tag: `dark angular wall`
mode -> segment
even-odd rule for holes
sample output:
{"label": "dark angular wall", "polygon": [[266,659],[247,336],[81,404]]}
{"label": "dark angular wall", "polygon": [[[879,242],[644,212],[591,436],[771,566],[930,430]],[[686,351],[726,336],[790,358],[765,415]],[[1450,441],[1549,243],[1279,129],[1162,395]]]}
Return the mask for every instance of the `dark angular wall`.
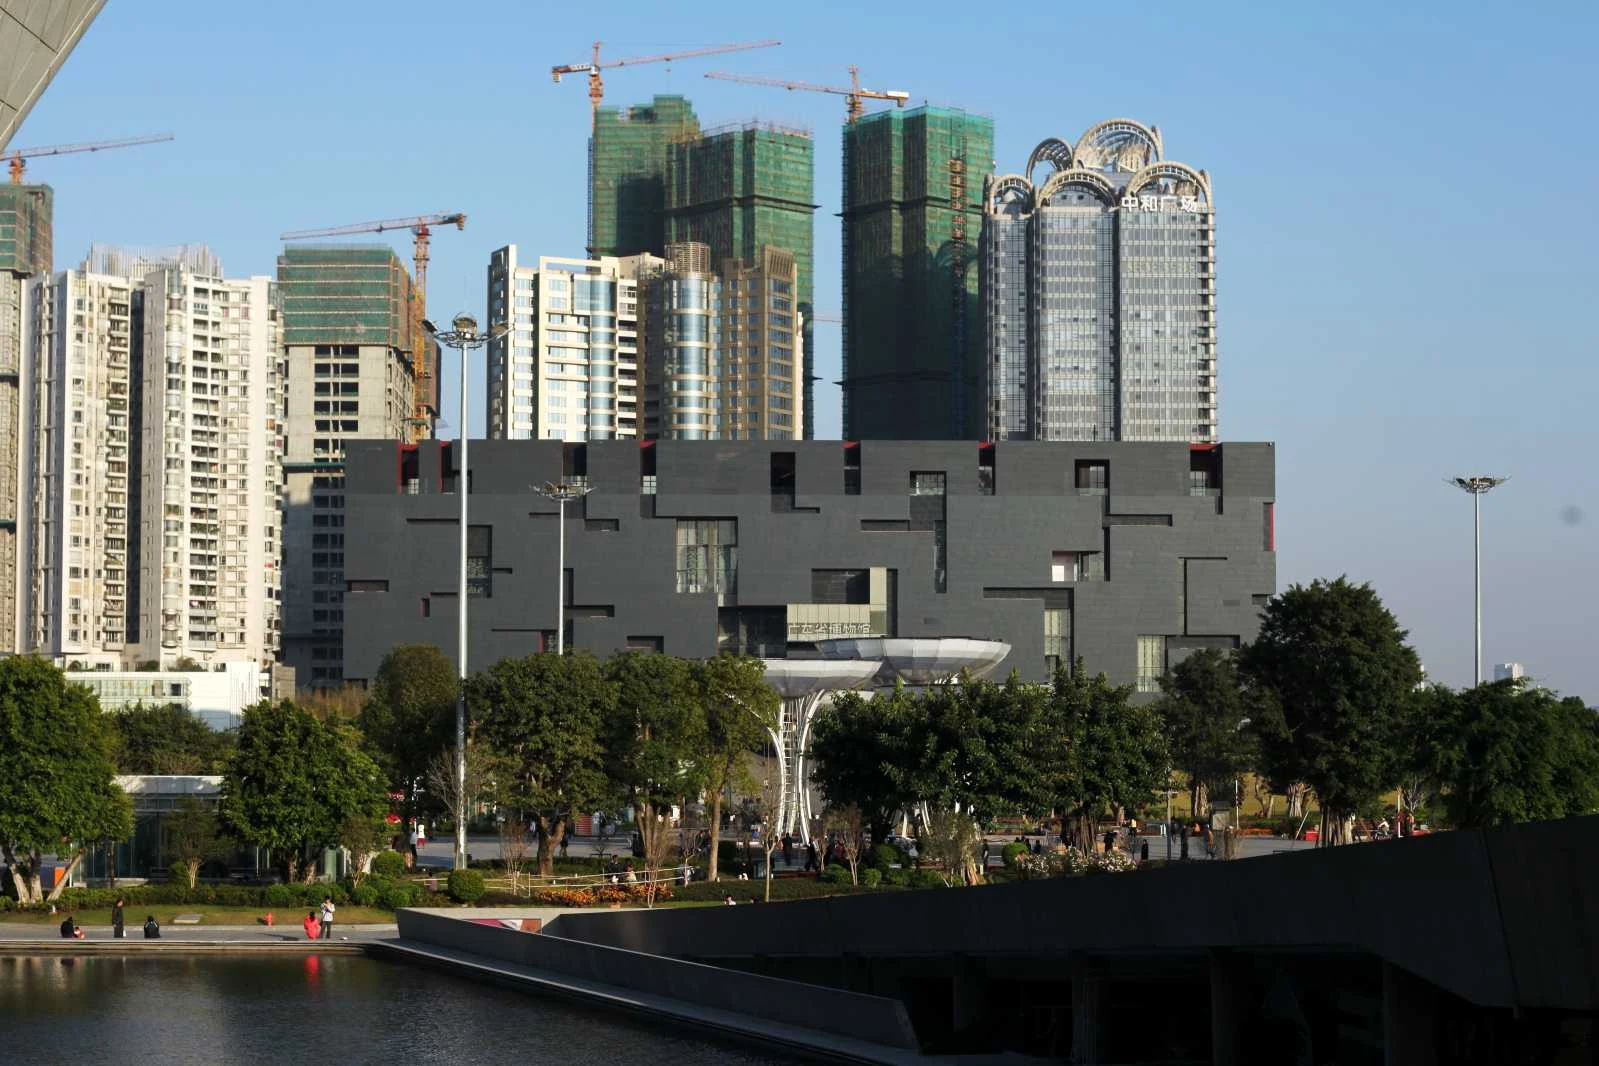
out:
{"label": "dark angular wall", "polygon": [[[641,641],[688,658],[717,653],[717,595],[676,593],[675,518],[738,519],[738,584],[724,606],[771,607],[813,602],[813,571],[885,567],[896,571],[895,635],[995,637],[1013,645],[1000,677],[1014,668],[1027,680],[1045,680],[1044,604],[1071,607],[1072,653],[1120,684],[1135,680],[1138,635],[1165,635],[1171,662],[1197,646],[1231,647],[1254,637],[1263,598],[1275,591],[1275,554],[1268,550],[1267,506],[1275,497],[1272,444],[1216,445],[1221,495],[1189,495],[1190,447],[1181,443],[1000,443],[991,450],[994,495],[980,489],[978,444],[959,442],[657,442],[604,442],[483,441],[471,443],[470,524],[492,526],[492,591],[470,601],[471,668],[539,650],[556,625],[556,506],[531,492],[532,485],[585,473],[593,491],[567,511],[568,644],[603,655]],[[454,656],[459,528],[451,442],[426,442],[409,455],[397,442],[353,441],[347,445],[345,677],[369,680],[386,650],[399,643],[429,642]],[[935,588],[934,533],[893,528],[920,524],[908,492],[913,471],[946,475],[946,591]],[[1103,551],[1105,580],[1051,582],[1052,551]],[[1109,463],[1109,491],[1103,496],[1078,496],[1074,476],[1078,460]],[[795,455],[792,501],[773,494],[771,455],[779,451]],[[858,456],[860,494],[846,494],[846,467]],[[653,466],[657,494],[641,495],[641,474]]]}

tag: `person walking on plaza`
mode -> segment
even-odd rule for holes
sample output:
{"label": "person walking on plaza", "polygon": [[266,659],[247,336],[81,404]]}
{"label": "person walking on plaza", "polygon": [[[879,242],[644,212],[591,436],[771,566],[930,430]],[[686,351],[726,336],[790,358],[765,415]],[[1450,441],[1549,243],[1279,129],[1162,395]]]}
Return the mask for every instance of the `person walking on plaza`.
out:
{"label": "person walking on plaza", "polygon": [[111,917],[114,937],[118,939],[125,938],[124,901],[120,896],[114,904]]}
{"label": "person walking on plaza", "polygon": [[308,912],[302,923],[303,928],[306,934],[308,940],[315,940],[319,938],[320,932],[320,924],[316,912]]}
{"label": "person walking on plaza", "polygon": [[806,860],[804,871],[808,872],[818,871],[817,856],[817,851],[814,840],[806,843]]}
{"label": "person walking on plaza", "polygon": [[336,907],[330,896],[325,896],[320,909],[320,916],[321,938],[331,939]]}
{"label": "person walking on plaza", "polygon": [[1180,859],[1186,861],[1189,857],[1189,830],[1186,824],[1181,827],[1180,834]]}

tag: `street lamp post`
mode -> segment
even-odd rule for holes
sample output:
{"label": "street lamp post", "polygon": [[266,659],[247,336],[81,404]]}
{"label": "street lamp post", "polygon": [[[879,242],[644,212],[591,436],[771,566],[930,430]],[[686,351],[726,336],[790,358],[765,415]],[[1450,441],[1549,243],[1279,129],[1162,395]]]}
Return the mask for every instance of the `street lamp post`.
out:
{"label": "street lamp post", "polygon": [[456,712],[456,791],[454,869],[466,869],[466,707],[467,657],[469,493],[468,454],[468,351],[482,347],[492,338],[480,332],[477,320],[469,313],[461,313],[452,320],[451,329],[441,332],[424,322],[440,344],[457,349],[460,363],[459,404],[459,456],[455,486],[460,506],[460,550],[458,584],[458,686]]}
{"label": "street lamp post", "polygon": [[564,654],[564,612],[565,608],[564,549],[565,507],[568,501],[579,499],[591,490],[581,483],[562,480],[558,482],[548,482],[533,490],[539,495],[558,504],[558,552],[556,573],[557,581],[557,635],[556,648],[557,654]]}
{"label": "street lamp post", "polygon": [[1482,658],[1482,604],[1481,527],[1480,502],[1482,496],[1507,480],[1504,476],[1479,475],[1447,479],[1449,483],[1472,495],[1474,511],[1474,579],[1475,635],[1474,682],[1480,685],[1483,681]]}

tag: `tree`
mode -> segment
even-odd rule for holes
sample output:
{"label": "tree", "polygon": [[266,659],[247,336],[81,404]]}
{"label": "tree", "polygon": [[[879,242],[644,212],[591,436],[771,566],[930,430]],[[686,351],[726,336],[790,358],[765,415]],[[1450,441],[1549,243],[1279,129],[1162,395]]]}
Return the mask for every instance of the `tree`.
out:
{"label": "tree", "polygon": [[775,821],[782,802],[782,785],[775,759],[763,766],[759,779],[754,818],[762,827],[760,845],[764,861],[764,900],[770,903],[772,882],[775,878],[774,858],[782,843],[782,833]]}
{"label": "tree", "polygon": [[829,807],[857,806],[875,842],[884,842],[901,811],[918,799],[916,776],[905,771],[911,764],[911,733],[922,713],[915,697],[898,684],[893,691],[865,697],[855,691],[836,694],[832,712],[819,717],[812,729],[811,753],[815,761],[813,778]]}
{"label": "tree", "polygon": [[[108,840],[124,840],[132,831],[131,802],[115,783],[110,730],[94,696],[86,689],[68,682],[63,672],[41,658],[14,655],[0,660],[0,848],[19,902],[30,905],[44,900],[40,876],[45,854],[68,858],[68,877],[89,847]],[[57,899],[67,880],[65,875],[50,892],[49,899]]]}
{"label": "tree", "polygon": [[1554,819],[1599,812],[1599,715],[1577,698],[1559,699],[1550,692],[1510,680],[1485,684],[1457,693],[1439,690],[1431,705],[1436,713],[1424,748],[1430,755],[1449,822],[1456,828],[1488,827],[1532,820]]}
{"label": "tree", "polygon": [[[838,834],[845,861],[849,869],[852,884],[858,884],[859,863],[866,847],[865,826],[860,809],[852,804],[836,807],[829,807],[824,814],[824,824],[828,834]],[[822,843],[822,850],[825,851],[826,839]]]}
{"label": "tree", "polygon": [[114,743],[114,758],[118,773],[132,775],[209,775],[222,773],[235,745],[234,733],[214,730],[180,706],[170,704],[151,706],[139,705],[108,715]]}
{"label": "tree", "polygon": [[[245,842],[271,849],[282,866],[286,880],[294,882],[308,853],[339,844],[340,828],[352,817],[380,818],[388,806],[382,770],[358,748],[353,731],[337,723],[322,723],[291,701],[259,704],[244,711],[237,748],[224,779],[220,813],[222,823]],[[315,862],[303,864],[307,880],[315,872]]]}
{"label": "tree", "polygon": [[167,855],[174,863],[182,863],[186,870],[188,886],[191,890],[196,887],[200,869],[208,861],[224,857],[228,851],[215,808],[193,796],[184,796],[165,822],[167,845]]}
{"label": "tree", "polygon": [[[483,741],[469,742],[466,750],[464,784],[458,775],[456,748],[452,745],[437,752],[427,761],[423,781],[432,804],[455,818],[469,820],[472,807],[492,794],[497,783],[496,773],[498,762]],[[414,854],[410,849],[406,850],[407,862],[414,861]],[[523,828],[528,823],[518,812]]]}
{"label": "tree", "polygon": [[[454,724],[459,685],[455,666],[432,644],[398,645],[385,655],[373,677],[370,693],[356,720],[368,752],[384,772],[390,787],[401,794],[399,809],[403,829],[409,827],[418,816],[419,793],[430,759],[454,741]],[[448,808],[457,821],[466,817],[462,809]]]}
{"label": "tree", "polygon": [[643,845],[648,882],[647,901],[653,903],[657,875],[665,865],[674,837],[670,815],[672,808],[699,794],[703,767],[695,758],[706,737],[706,722],[690,665],[679,657],[626,651],[609,658],[604,670],[617,695],[603,726],[607,777],[620,793],[620,799],[633,809]]}
{"label": "tree", "polygon": [[1002,684],[968,678],[924,691],[916,702],[908,734],[908,752],[901,771],[907,791],[933,808],[959,810],[981,825],[990,825],[997,815],[1021,812],[1036,814],[1048,805],[1047,793],[1040,787],[1045,777],[1044,744],[1048,726],[1048,693],[1039,686],[1023,684],[1015,672]]}
{"label": "tree", "polygon": [[1253,734],[1243,728],[1251,717],[1248,700],[1239,680],[1235,655],[1216,649],[1201,649],[1182,660],[1161,681],[1163,695],[1156,703],[1173,767],[1182,772],[1188,780],[1191,808],[1198,816],[1204,797],[1219,788],[1226,790],[1251,767],[1255,757]]}
{"label": "tree", "polygon": [[1118,808],[1134,808],[1146,802],[1167,780],[1168,757],[1158,713],[1151,707],[1132,704],[1132,686],[1111,686],[1103,674],[1088,678],[1079,660],[1074,671],[1058,670],[1050,691],[1048,737],[1044,746],[1045,763],[1050,769],[1044,781],[1053,798],[1052,807],[1076,818],[1080,840],[1087,845],[1096,837],[1100,817]]}
{"label": "tree", "polygon": [[1355,585],[1342,576],[1334,581],[1316,580],[1308,586],[1296,585],[1267,603],[1258,638],[1239,653],[1241,673],[1261,698],[1252,726],[1261,746],[1261,766],[1274,781],[1303,781],[1317,794],[1324,815],[1323,845],[1347,842],[1354,812],[1375,800],[1394,780],[1401,711],[1422,677],[1416,654],[1405,642],[1406,635],[1369,584]]}
{"label": "tree", "polygon": [[930,809],[928,823],[921,837],[922,845],[920,858],[926,859],[941,870],[947,883],[976,884],[980,879],[978,857],[981,838],[977,825],[968,814],[939,807]]}
{"label": "tree", "polygon": [[730,787],[746,783],[745,755],[768,740],[769,730],[774,726],[780,704],[778,693],[764,681],[765,666],[759,659],[725,654],[694,664],[693,675],[697,698],[704,714],[705,734],[696,758],[696,774],[710,802],[709,819],[710,851],[708,875],[713,882],[719,878],[718,860],[723,794]]}
{"label": "tree", "polygon": [[602,726],[613,712],[617,693],[598,662],[589,654],[539,653],[522,658],[502,660],[468,682],[469,704],[474,710],[476,736],[487,742],[504,762],[503,799],[530,814],[539,831],[538,869],[541,876],[552,875],[555,852],[577,812],[592,808],[607,796],[608,786],[603,767]]}
{"label": "tree", "polygon": [[383,818],[357,814],[346,818],[339,828],[338,842],[350,855],[350,880],[357,885],[365,875],[368,864],[375,855],[384,850],[388,837],[388,825]]}

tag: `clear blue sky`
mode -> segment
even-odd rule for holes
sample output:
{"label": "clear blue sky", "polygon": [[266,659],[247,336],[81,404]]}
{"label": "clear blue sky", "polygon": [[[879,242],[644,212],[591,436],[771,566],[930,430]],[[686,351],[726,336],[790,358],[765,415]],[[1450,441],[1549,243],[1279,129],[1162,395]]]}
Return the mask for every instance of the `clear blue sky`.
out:
{"label": "clear blue sky", "polygon": [[[720,68],[838,84],[855,61],[866,84],[992,114],[1000,170],[1016,170],[1045,135],[1073,139],[1094,120],[1127,115],[1162,127],[1169,156],[1210,170],[1217,190],[1223,437],[1278,442],[1279,584],[1341,574],[1373,584],[1406,627],[1434,679],[1467,684],[1471,668],[1470,501],[1441,478],[1474,471],[1515,475],[1486,502],[1486,659],[1517,659],[1548,685],[1599,703],[1599,445],[1591,422],[1599,399],[1592,250],[1598,246],[1593,71],[1599,67],[1599,5],[1455,3],[1081,8],[1068,17],[1039,8],[815,2],[775,10],[745,3],[568,5],[279,2],[238,4],[112,0],[12,143],[18,147],[173,130],[176,143],[103,155],[39,160],[29,174],[57,188],[56,265],[74,265],[92,241],[132,244],[210,243],[231,274],[271,273],[281,231],[432,211],[465,210],[469,229],[435,239],[430,302],[435,315],[482,307],[487,253],[514,241],[528,254],[580,254],[584,240],[587,101],[582,77],[552,85],[549,65],[584,60],[596,36],[614,57],[769,36],[784,40],[778,49],[608,72],[608,102],[626,104],[666,91],[687,94],[707,124],[757,117],[809,125],[817,132],[817,302],[838,307],[839,98],[704,81],[702,72]],[[819,326],[818,373],[837,379],[838,327]],[[818,435],[838,435],[837,389],[819,390]]]}

